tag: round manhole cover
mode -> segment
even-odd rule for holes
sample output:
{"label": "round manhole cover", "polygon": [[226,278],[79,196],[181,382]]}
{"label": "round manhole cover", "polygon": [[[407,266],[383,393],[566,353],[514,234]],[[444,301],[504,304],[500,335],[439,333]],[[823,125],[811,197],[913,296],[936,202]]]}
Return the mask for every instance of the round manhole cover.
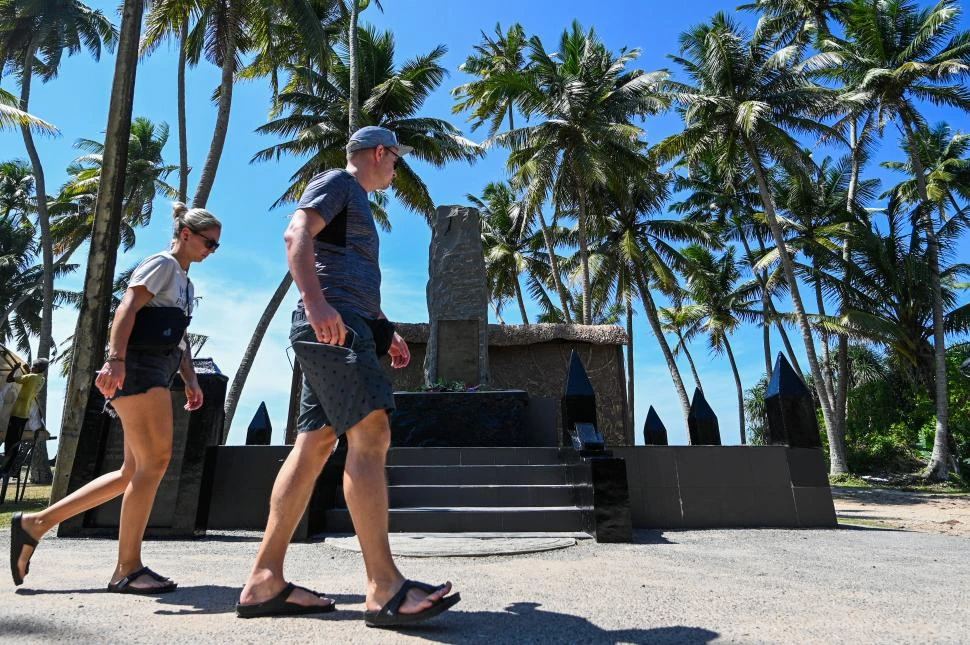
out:
{"label": "round manhole cover", "polygon": [[[571,537],[513,537],[503,536],[493,537],[437,536],[391,534],[389,538],[392,553],[397,556],[427,557],[474,556],[508,555],[538,552],[565,548],[576,544],[576,539]],[[327,538],[324,543],[346,550],[361,551],[356,535],[347,537]]]}

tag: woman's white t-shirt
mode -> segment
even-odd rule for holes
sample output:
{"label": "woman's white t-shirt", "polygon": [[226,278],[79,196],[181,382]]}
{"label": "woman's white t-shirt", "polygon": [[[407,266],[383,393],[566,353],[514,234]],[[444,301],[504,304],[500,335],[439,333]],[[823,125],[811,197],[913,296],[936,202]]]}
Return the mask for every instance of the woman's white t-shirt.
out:
{"label": "woman's white t-shirt", "polygon": [[171,253],[166,250],[148,257],[132,272],[128,287],[142,286],[155,296],[145,305],[153,307],[179,307],[190,317],[194,304],[194,288],[185,271]]}

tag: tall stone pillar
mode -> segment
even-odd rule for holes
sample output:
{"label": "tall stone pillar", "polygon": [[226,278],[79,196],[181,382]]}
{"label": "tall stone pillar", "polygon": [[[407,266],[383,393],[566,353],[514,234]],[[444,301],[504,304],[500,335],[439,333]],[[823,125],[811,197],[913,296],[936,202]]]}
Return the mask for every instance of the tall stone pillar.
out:
{"label": "tall stone pillar", "polygon": [[479,212],[474,208],[459,206],[441,206],[436,210],[432,223],[433,232],[430,248],[427,300],[429,313],[430,331],[424,368],[426,386],[438,381],[449,382],[460,381],[468,387],[489,384],[487,314],[488,301]]}

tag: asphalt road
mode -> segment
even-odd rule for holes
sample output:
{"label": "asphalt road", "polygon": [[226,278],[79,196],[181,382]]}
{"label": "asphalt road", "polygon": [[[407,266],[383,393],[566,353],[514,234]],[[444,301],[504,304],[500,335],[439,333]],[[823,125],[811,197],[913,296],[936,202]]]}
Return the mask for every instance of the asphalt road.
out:
{"label": "asphalt road", "polygon": [[[0,581],[0,641],[7,643],[69,642],[96,643],[392,643],[415,642],[448,643],[802,643],[965,643],[970,641],[970,544],[967,538],[866,528],[844,528],[836,530],[722,530],[637,533],[637,544],[603,545],[586,540],[564,550],[512,556],[397,559],[406,576],[431,582],[452,580],[464,599],[454,609],[421,627],[395,632],[368,629],[362,622],[364,568],[359,554],[319,543],[292,545],[286,569],[295,582],[323,590],[338,601],[339,611],[322,617],[241,620],[234,616],[234,604],[257,547],[257,534],[232,534],[191,541],[152,541],[145,544],[145,563],[180,582],[179,591],[160,597],[121,596],[102,592],[113,567],[116,543],[110,540],[49,538],[40,545],[25,585],[15,590],[6,574]],[[9,535],[0,536],[1,552],[7,554]]]}

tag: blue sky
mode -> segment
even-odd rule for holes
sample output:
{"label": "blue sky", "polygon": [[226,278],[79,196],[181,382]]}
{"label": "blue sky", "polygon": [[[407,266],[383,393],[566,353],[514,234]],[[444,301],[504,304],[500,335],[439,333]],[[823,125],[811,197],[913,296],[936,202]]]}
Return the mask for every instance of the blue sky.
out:
{"label": "blue sky", "polygon": [[[252,154],[276,141],[253,132],[265,122],[270,105],[266,82],[239,82],[235,89],[228,138],[208,208],[224,221],[223,244],[214,256],[191,270],[197,293],[203,298],[192,323],[193,331],[211,336],[201,354],[210,356],[231,379],[257,320],[286,268],[281,237],[290,209],[270,209],[300,162],[296,159],[250,165]],[[735,12],[733,2],[703,0],[676,3],[631,1],[612,3],[607,11],[597,3],[548,0],[473,2],[450,0],[383,0],[383,14],[372,4],[361,20],[394,32],[398,63],[443,44],[449,49],[442,63],[451,72],[420,114],[450,119],[477,142],[485,135],[469,130],[462,115],[452,116],[449,90],[469,79],[457,70],[485,31],[491,34],[496,23],[521,23],[528,34],[539,35],[549,50],[554,49],[560,34],[575,18],[585,27],[594,27],[610,49],[639,47],[643,54],[633,65],[648,71],[674,67],[667,54],[677,52],[679,33],[720,11],[729,11],[743,24],[754,25],[753,15]],[[64,168],[80,153],[71,146],[78,138],[102,138],[113,70],[113,55],[106,52],[99,63],[82,54],[64,61],[59,77],[46,84],[34,83],[30,111],[60,127],[61,136],[38,141],[50,193],[66,179]],[[382,235],[383,309],[392,320],[418,322],[426,320],[425,290],[430,233],[423,220],[392,201],[389,210],[394,231]],[[282,442],[290,377],[286,354],[289,311],[297,299],[294,288],[274,320],[252,369],[229,438],[229,443],[243,443],[246,428],[260,402],[265,400],[274,426],[274,443]],[[635,320],[636,441],[642,444],[642,427],[649,405],[654,405],[667,426],[672,444],[687,443],[683,420],[668,370],[641,311]],[[169,123],[173,132],[164,154],[169,163],[178,163],[175,88],[176,52],[165,44],[139,66],[134,114]],[[437,205],[465,203],[464,196],[505,177],[505,151],[496,150],[474,165],[456,164],[440,170],[416,163]],[[190,162],[195,168],[188,185],[193,190],[207,151],[216,113],[210,97],[219,80],[219,70],[205,62],[188,73],[188,129]],[[724,443],[739,442],[735,387],[726,357],[711,356],[702,340],[691,346],[710,403],[718,414]],[[159,199],[151,226],[138,232],[138,245],[118,259],[119,271],[167,245],[171,233],[168,203]],[[760,329],[748,326],[732,340],[745,388],[750,388],[764,371]],[[644,125],[648,141],[655,142],[680,129],[679,117],[673,113],[649,119]],[[64,379],[52,374],[48,415],[50,429],[56,435],[63,406]],[[0,159],[27,158],[18,132],[0,132]],[[62,309],[55,313],[54,340],[60,343],[73,332],[77,312]],[[898,159],[897,132],[887,128],[881,158]],[[929,120],[947,120],[955,127],[965,127],[967,117],[928,108]],[[116,0],[90,2],[118,22]],[[57,285],[62,288],[81,289],[83,268]],[[519,322],[514,303],[504,311],[508,323]],[[958,255],[970,257],[970,241],[964,239]],[[870,167],[869,176],[891,177],[877,167]],[[681,371],[691,389],[687,364],[683,361]],[[773,352],[781,348],[780,339],[772,333]],[[797,333],[791,332],[794,345],[801,348]],[[963,15],[963,29],[970,28],[967,15]],[[12,79],[1,84],[12,91]]]}

